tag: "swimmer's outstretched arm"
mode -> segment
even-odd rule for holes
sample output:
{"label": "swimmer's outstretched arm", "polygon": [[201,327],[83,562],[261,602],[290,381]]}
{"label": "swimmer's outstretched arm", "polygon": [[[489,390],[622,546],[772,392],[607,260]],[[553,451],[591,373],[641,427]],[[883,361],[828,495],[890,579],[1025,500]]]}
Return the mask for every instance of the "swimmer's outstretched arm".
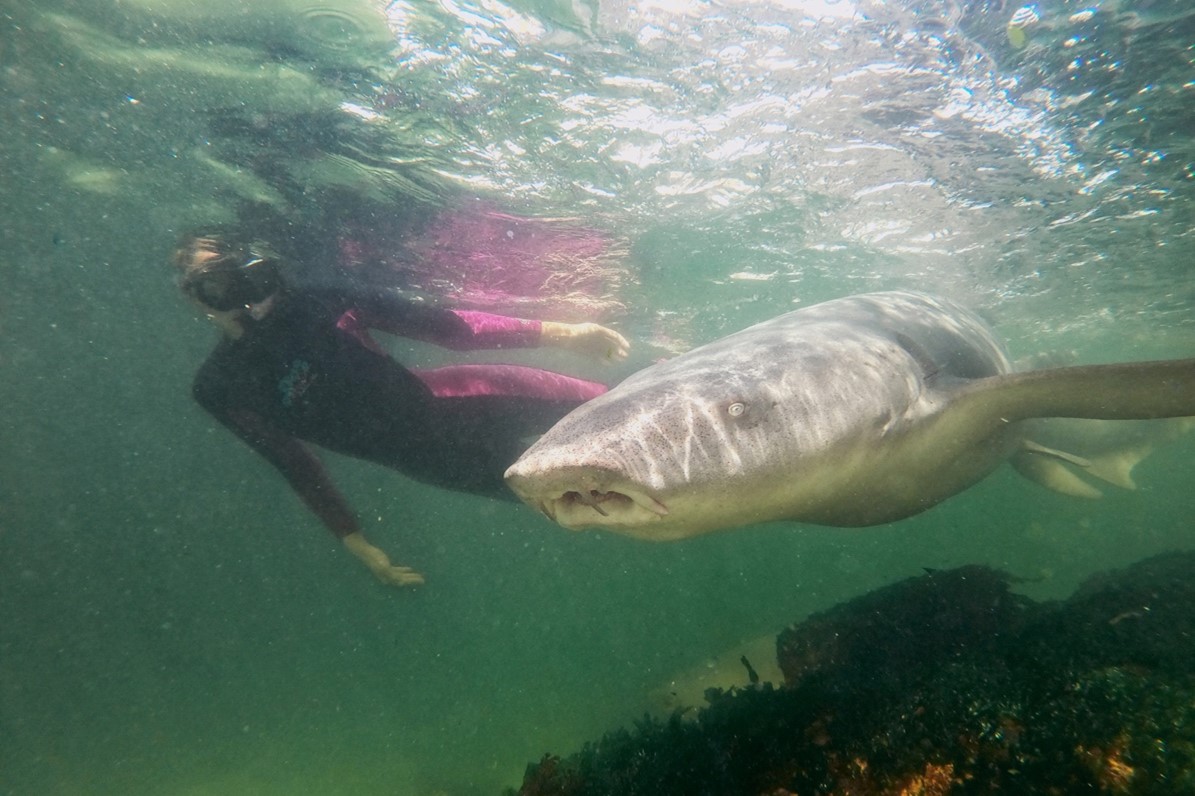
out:
{"label": "swimmer's outstretched arm", "polygon": [[625,359],[629,353],[629,342],[618,332],[595,323],[589,322],[573,324],[548,321],[541,321],[540,345],[563,348],[598,359],[617,360]]}
{"label": "swimmer's outstretched arm", "polygon": [[412,586],[424,583],[424,577],[412,568],[392,563],[388,555],[365,539],[360,530],[357,518],[345,499],[337,489],[318,458],[299,441],[268,423],[255,413],[244,410],[227,410],[205,393],[196,394],[200,403],[278,469],[301,499],[335,536],[384,583],[395,586]]}
{"label": "swimmer's outstretched arm", "polygon": [[412,568],[392,563],[389,557],[385,552],[368,541],[359,530],[343,536],[341,539],[346,548],[369,568],[378,579],[384,583],[395,586],[408,586],[424,584],[424,577]]}
{"label": "swimmer's outstretched arm", "polygon": [[366,327],[463,351],[544,346],[559,347],[599,359],[612,360],[626,359],[630,346],[625,337],[613,330],[595,323],[569,323],[523,319],[472,310],[451,310],[397,300],[384,296],[361,296],[359,303],[346,303],[345,307],[353,307],[353,320]]}

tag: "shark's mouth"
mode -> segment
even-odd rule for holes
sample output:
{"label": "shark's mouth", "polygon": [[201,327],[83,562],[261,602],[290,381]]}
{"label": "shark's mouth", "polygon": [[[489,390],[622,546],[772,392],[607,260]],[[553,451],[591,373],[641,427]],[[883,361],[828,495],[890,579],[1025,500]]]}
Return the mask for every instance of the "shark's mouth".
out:
{"label": "shark's mouth", "polygon": [[541,512],[558,524],[571,528],[580,528],[590,526],[635,526],[662,518],[669,514],[668,508],[652,495],[637,489],[612,490],[608,491],[578,488],[536,498],[535,503]]}

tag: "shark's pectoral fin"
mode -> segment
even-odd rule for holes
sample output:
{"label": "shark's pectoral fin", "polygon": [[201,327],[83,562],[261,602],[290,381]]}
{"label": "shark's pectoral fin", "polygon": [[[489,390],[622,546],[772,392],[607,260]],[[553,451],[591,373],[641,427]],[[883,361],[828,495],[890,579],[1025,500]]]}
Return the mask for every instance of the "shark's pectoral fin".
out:
{"label": "shark's pectoral fin", "polygon": [[1088,470],[1091,474],[1107,482],[1126,489],[1135,490],[1137,486],[1132,475],[1136,466],[1151,456],[1158,447],[1179,438],[1195,429],[1195,418],[1184,417],[1167,420],[1150,426],[1157,430],[1145,439],[1138,442],[1127,442],[1113,450],[1092,456]]}
{"label": "shark's pectoral fin", "polygon": [[1092,486],[1066,465],[1088,469],[1091,463],[1085,459],[1039,445],[1026,439],[1020,449],[1011,457],[1010,462],[1016,471],[1024,477],[1058,493],[1081,498],[1098,499],[1104,494]]}
{"label": "shark's pectoral fin", "polygon": [[1056,449],[1047,447],[1030,440],[1023,440],[1022,445],[1023,451],[1028,454],[1034,454],[1058,460],[1082,468],[1090,468],[1092,464],[1090,460]]}
{"label": "shark's pectoral fin", "polygon": [[1127,490],[1136,490],[1137,486],[1132,476],[1133,469],[1153,452],[1152,446],[1142,446],[1112,451],[1087,459],[1083,459],[1027,442],[1026,446],[1011,458],[1011,465],[1024,477],[1059,493],[1086,498],[1098,498],[1104,494],[1091,485],[1066,464],[1081,468],[1082,473]]}
{"label": "shark's pectoral fin", "polygon": [[1093,458],[1089,471],[1093,475],[1107,482],[1128,490],[1136,490],[1137,486],[1132,476],[1133,469],[1153,452],[1153,446],[1148,446],[1114,451]]}

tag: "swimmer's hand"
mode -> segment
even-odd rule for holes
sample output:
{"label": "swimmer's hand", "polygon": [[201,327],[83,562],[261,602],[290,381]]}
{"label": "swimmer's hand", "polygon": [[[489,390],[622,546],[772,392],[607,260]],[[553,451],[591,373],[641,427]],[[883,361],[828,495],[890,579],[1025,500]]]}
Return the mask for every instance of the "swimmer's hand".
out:
{"label": "swimmer's hand", "polygon": [[620,333],[608,328],[592,322],[574,324],[545,321],[541,323],[541,345],[563,348],[598,359],[614,361],[626,359],[629,353],[630,344]]}
{"label": "swimmer's hand", "polygon": [[366,540],[359,531],[345,535],[342,540],[346,548],[367,566],[379,580],[388,585],[402,587],[420,585],[424,583],[424,578],[420,573],[409,567],[393,564],[386,553]]}

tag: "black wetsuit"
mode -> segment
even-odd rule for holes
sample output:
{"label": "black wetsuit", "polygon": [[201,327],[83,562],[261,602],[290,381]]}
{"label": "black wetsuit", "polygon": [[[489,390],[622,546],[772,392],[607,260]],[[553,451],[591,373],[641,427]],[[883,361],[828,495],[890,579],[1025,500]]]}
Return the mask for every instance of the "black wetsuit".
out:
{"label": "black wetsuit", "polygon": [[204,408],[268,459],[332,531],[341,537],[358,529],[355,516],[305,442],[391,467],[415,479],[438,486],[480,494],[510,497],[502,481],[503,473],[525,447],[524,437],[541,432],[577,405],[605,391],[604,385],[518,365],[460,365],[421,371],[404,368],[381,349],[366,331],[372,328],[461,350],[536,346],[540,336],[540,323],[477,312],[450,311],[381,294],[354,296],[325,292],[283,296],[264,320],[246,321],[243,336],[223,339],[202,366],[194,382],[194,397]]}

